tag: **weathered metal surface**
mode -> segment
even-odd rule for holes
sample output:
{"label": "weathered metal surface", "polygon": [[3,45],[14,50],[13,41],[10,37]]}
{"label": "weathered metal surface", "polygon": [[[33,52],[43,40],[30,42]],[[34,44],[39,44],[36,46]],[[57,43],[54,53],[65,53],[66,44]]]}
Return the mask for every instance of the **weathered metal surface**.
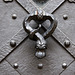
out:
{"label": "weathered metal surface", "polygon": [[[2,60],[8,55],[9,55],[6,59],[12,66],[16,63],[18,63],[19,67],[18,65],[17,71],[21,73],[23,75],[28,74],[28,75],[32,74],[31,75],[35,74],[42,75],[42,74],[44,75],[49,74],[54,75],[58,75],[62,73],[64,75],[64,74],[69,75],[70,73],[72,74],[73,72],[74,75],[74,71],[72,71],[72,73],[71,72],[72,69],[75,69],[73,68],[70,69],[66,68],[64,72],[64,70],[63,66],[62,68],[63,63],[66,63],[68,67],[69,67],[69,66],[74,60],[70,55],[70,54],[74,57],[75,57],[75,53],[74,51],[75,47],[74,32],[74,24],[75,24],[74,20],[75,16],[71,14],[74,14],[74,10],[75,8],[72,7],[74,7],[74,3],[70,3],[67,1],[57,10],[59,11],[54,12],[57,8],[65,1],[61,1],[63,2],[60,2],[58,6],[56,6],[56,7],[53,11],[53,12],[50,11],[50,13],[51,13],[55,12],[54,13],[54,14],[57,18],[58,22],[58,27],[60,28],[57,28],[55,32],[54,32],[52,36],[54,37],[52,38],[47,39],[48,43],[47,55],[44,59],[40,60],[36,59],[33,53],[35,52],[33,45],[36,43],[34,42],[32,46],[32,41],[28,40],[28,39],[24,41],[25,37],[27,37],[27,35],[22,28],[20,35],[19,32],[17,32],[19,33],[15,35],[19,37],[15,37],[15,38],[17,41],[17,44],[15,48],[13,48],[10,46],[10,42],[7,42],[7,46],[3,47],[3,49],[4,51],[3,52],[1,48],[0,59]],[[10,19],[9,17],[8,19],[8,16],[11,12],[11,10],[9,14],[9,12],[3,16],[4,12],[1,10],[2,8],[0,9],[2,14],[1,13],[1,24],[3,25],[0,25],[1,26],[3,26],[4,24],[4,29],[5,29],[7,25],[9,26],[7,29],[3,31],[6,32],[7,30],[7,33],[5,33],[4,38],[6,37],[6,41],[10,37],[11,39],[11,36],[15,33],[20,29],[21,29],[21,25],[23,20],[24,19],[24,15],[20,14],[22,13],[20,10],[19,14],[23,15],[19,17],[21,19],[18,19],[18,16],[19,16],[17,13],[17,17],[16,19],[15,18],[13,23],[11,19],[12,18],[12,14]],[[28,5],[27,7],[26,5],[27,11],[32,11],[33,13],[34,9],[33,10],[31,9],[37,7],[35,6],[36,7],[32,6],[36,4],[32,3],[30,9]],[[9,28],[11,28],[11,24],[10,27],[9,25],[9,23],[12,24],[18,24],[16,25],[21,24],[19,26],[19,27],[14,25],[15,30],[14,31]],[[14,3],[16,4],[15,2],[13,3],[12,1],[13,5],[9,4],[4,5],[4,8],[5,7],[9,5],[8,10],[14,5],[13,9],[14,8],[16,10]],[[43,65],[43,68],[41,70],[36,66],[40,63],[44,64]],[[2,41],[0,44],[1,46],[3,42],[5,42],[5,40],[3,41],[2,39],[3,39],[3,34],[1,34],[0,39],[1,40],[2,40]],[[68,44],[70,43],[69,42],[71,43],[70,44],[71,45],[67,46],[64,44],[66,39],[67,40],[70,41],[68,42],[65,43]],[[66,19],[67,20],[63,19],[63,15],[64,15],[67,14],[68,18]],[[61,47],[56,41],[57,40],[64,48]],[[46,6],[49,8],[48,11],[49,12],[50,8],[48,7],[49,5],[47,4]],[[5,27],[4,23],[5,24],[7,24]],[[10,33],[9,33],[8,34],[8,29],[9,31]],[[3,17],[5,18],[2,19],[2,17]],[[11,34],[11,32],[12,32],[14,33]],[[20,38],[20,40],[17,40],[18,39]],[[52,39],[55,38],[56,40]],[[8,50],[5,51],[5,49],[6,49]],[[72,11],[69,10],[72,9]],[[1,27],[2,30],[3,27]],[[25,34],[24,35],[24,36],[21,35]],[[1,3],[0,5],[2,5],[3,6]],[[18,21],[15,21],[15,19],[16,20]],[[10,34],[10,35],[9,37],[8,35],[9,35]],[[66,50],[63,49],[65,48]],[[44,10],[46,10],[45,8]],[[5,11],[7,11],[6,9]],[[14,11],[13,13],[15,13]],[[25,13],[24,11],[23,13]],[[22,16],[23,18],[21,18]],[[7,36],[8,37],[5,36],[7,35]],[[14,36],[13,38],[14,40]],[[69,55],[68,53],[69,51]],[[7,22],[8,20],[8,23]],[[69,35],[70,34],[72,35]],[[13,51],[14,50],[16,51]]]}
{"label": "weathered metal surface", "polygon": [[59,75],[75,75],[75,61],[74,61],[67,67],[68,68]]}
{"label": "weathered metal surface", "polygon": [[[16,4],[18,3],[14,1],[10,3],[6,3],[2,1],[4,0],[0,0],[0,47],[3,45],[15,35],[22,27],[22,23],[24,19],[27,14],[22,7],[18,4]],[[12,15],[15,13],[17,15],[17,19],[12,19]],[[4,10],[3,11],[3,9],[4,9]],[[22,14],[21,15],[21,13],[22,13]]]}
{"label": "weathered metal surface", "polygon": [[[10,52],[13,51],[14,48],[12,48],[9,46],[9,43],[6,44],[6,46],[5,45],[1,48],[1,55],[0,55],[0,60],[4,59]],[[19,43],[22,41],[23,41],[24,38],[25,38],[22,34],[19,33],[19,34],[15,35],[19,37],[16,37],[16,39],[18,39],[20,42]],[[21,36],[18,35],[22,35],[22,37],[23,39],[18,39],[18,38],[20,38]],[[5,19],[5,21],[8,21]],[[18,20],[19,22],[21,21]],[[8,13],[7,15],[9,15]],[[6,31],[6,32],[8,32]],[[21,13],[21,12],[20,12]],[[9,20],[9,19],[8,19]],[[11,19],[10,19],[11,20]],[[22,20],[21,20],[22,21]],[[5,22],[6,23],[6,22]],[[16,31],[16,30],[15,30]],[[6,33],[5,33],[6,34]],[[14,38],[14,37],[13,37]],[[10,42],[10,41],[9,41]],[[17,45],[18,45],[18,44]],[[6,49],[6,50],[5,50]]]}
{"label": "weathered metal surface", "polygon": [[4,60],[0,65],[0,75],[20,75],[16,70],[12,68],[12,67],[8,62]]}
{"label": "weathered metal surface", "polygon": [[[49,13],[52,13],[53,12],[66,1],[64,0],[60,1],[62,0],[55,1],[57,0],[48,0],[48,4],[46,4],[43,6],[43,10],[44,10]],[[24,9],[30,13],[34,12],[37,8],[41,8],[37,5],[34,5],[36,4],[32,1],[34,0],[16,0]]]}
{"label": "weathered metal surface", "polygon": [[[74,44],[71,42],[66,35],[62,32],[60,30],[56,29],[55,32],[53,33],[53,37],[56,39],[57,39],[58,42],[74,57],[75,57],[75,52],[74,52],[75,47]],[[0,53],[3,53],[0,55],[0,60],[3,60],[10,52],[13,51],[14,48],[12,48],[10,47],[10,41],[6,44],[6,46],[4,46],[1,48],[1,52]],[[25,37],[27,37],[27,34],[24,32],[23,28],[21,31],[15,36],[16,38],[13,37],[13,40],[17,40],[17,45],[20,44],[25,39]],[[70,47],[69,48],[65,47],[64,42],[65,40],[69,40],[70,41]],[[20,38],[18,39],[18,38]],[[7,45],[7,44],[9,44]],[[5,49],[7,49],[5,50]],[[7,50],[7,51],[6,51]]]}
{"label": "weathered metal surface", "polygon": [[[59,73],[60,73],[65,69],[62,68],[62,64],[65,63],[68,65],[74,60],[64,49],[65,48],[63,48],[58,44],[60,43],[57,43],[54,39],[49,37],[47,40],[47,43],[48,47],[46,51],[46,57],[42,59],[37,59],[34,54],[35,54],[35,46],[34,48],[35,42],[32,41],[33,40],[28,39],[24,41],[23,42],[20,46],[19,44],[19,48],[18,46],[6,59],[12,66],[15,62],[19,64],[19,68],[18,66],[17,71],[19,71],[22,75],[26,75],[24,74],[29,75],[31,74],[32,75],[38,74],[36,75],[47,75],[45,74],[49,75],[47,74],[54,75],[59,75]],[[44,64],[43,65],[43,68],[41,69],[42,70],[38,69],[37,65],[40,63]],[[33,44],[31,43],[33,42]]]}
{"label": "weathered metal surface", "polygon": [[[53,32],[53,37],[65,48],[75,59],[75,46],[71,40],[59,29],[56,29],[54,33]],[[66,39],[67,40],[70,42],[70,46],[68,47],[66,47],[64,43]]]}
{"label": "weathered metal surface", "polygon": [[[54,37],[55,37],[55,39],[57,39],[57,41],[61,43],[62,46],[64,46],[63,42],[64,43],[64,40],[69,39],[66,37],[65,34],[64,34],[58,28],[56,33],[54,33]],[[74,58],[75,54],[74,54],[75,53],[73,49],[74,49],[74,45],[71,43],[72,45],[70,46],[70,48],[67,48],[65,47],[69,53],[69,51]],[[11,50],[8,49],[8,51],[4,54],[3,50],[4,51],[2,48],[3,51],[1,52],[2,54],[1,54],[1,60],[3,59],[3,57],[5,58],[13,49]],[[22,39],[20,40],[20,39],[18,39],[19,36],[16,39],[17,39],[21,41],[19,43],[22,41]],[[20,35],[22,35],[22,37],[21,38],[24,38],[24,36],[21,34]],[[65,37],[66,39],[62,38]],[[58,33],[59,33],[59,36],[58,36]],[[5,45],[4,47],[6,47]],[[59,32],[57,33],[57,32]],[[62,36],[64,36],[62,37]],[[10,47],[10,46],[8,45]],[[62,33],[62,34],[61,33]],[[62,36],[61,35],[62,35]],[[60,38],[61,37],[61,38]],[[73,47],[72,46],[73,46]],[[3,52],[3,53],[2,52]],[[3,56],[2,56],[3,55]]]}
{"label": "weathered metal surface", "polygon": [[35,11],[36,9],[36,7],[28,0],[16,0],[26,11],[31,12]]}
{"label": "weathered metal surface", "polygon": [[[57,0],[59,1],[53,0],[49,0],[52,2],[50,2],[42,9],[49,13],[54,13],[60,6],[64,4],[66,0]],[[49,8],[49,9],[48,10],[48,8]]]}
{"label": "weathered metal surface", "polygon": [[[10,50],[6,50],[5,48],[2,50],[0,49],[0,59],[1,61],[3,57],[4,58],[11,52],[10,48],[9,48],[8,48],[10,44],[10,41],[12,40],[10,40],[14,34],[15,35],[17,33],[18,33],[19,30],[22,29],[22,23],[25,17],[26,14],[27,16],[27,13],[22,9],[24,8],[22,8],[14,1],[11,3],[6,3],[2,1],[4,0],[0,0],[0,47],[1,49],[2,47],[3,46],[7,44],[5,44],[9,39],[9,43],[7,48],[9,49]],[[17,14],[17,19],[12,19],[12,15],[13,13]],[[1,51],[2,53],[4,49],[4,53],[6,53],[2,55]],[[20,37],[18,36],[17,36],[18,38]],[[4,9],[4,10],[3,11],[3,9]],[[9,12],[9,10],[10,10],[10,11]],[[19,12],[20,12],[20,13],[19,14]],[[22,14],[21,15],[21,13],[22,13]],[[25,32],[24,33],[25,35]],[[17,37],[15,37],[15,38],[16,38]],[[22,40],[21,39],[21,41],[22,41]],[[13,51],[13,48],[12,49]],[[7,51],[8,51],[8,52],[7,53]]]}
{"label": "weathered metal surface", "polygon": [[[13,48],[16,48],[20,43],[26,39],[27,35],[27,33],[25,33],[25,31],[23,29],[19,31],[20,32],[16,34],[18,35],[16,35],[9,41],[2,47],[1,46],[0,53],[0,61],[1,61],[10,53],[15,49]],[[16,47],[12,47],[10,46],[10,42],[11,40],[15,40],[16,42]]]}
{"label": "weathered metal surface", "polygon": [[[75,7],[74,9],[75,5],[74,3],[69,3],[67,0],[58,10],[53,13],[56,18],[57,18],[58,23],[58,27],[68,38],[69,36],[69,38],[73,43],[74,45],[75,43],[75,15],[74,17],[75,13]],[[63,15],[65,15],[65,14],[69,17],[65,20],[63,19]]]}
{"label": "weathered metal surface", "polygon": [[[58,35],[59,34],[59,36],[62,36],[58,40],[60,40],[61,39],[60,43],[62,41],[62,44],[64,45],[65,40],[69,40],[70,43],[70,46],[67,48],[67,47],[65,47],[67,51],[71,53],[71,55],[75,57],[75,20],[74,20],[75,19],[75,16],[74,16],[75,15],[74,11],[75,11],[75,8],[73,8],[75,6],[75,4],[71,4],[71,3],[67,2],[64,3],[58,10],[59,10],[54,13],[54,14],[57,17],[57,20],[58,20],[58,26],[62,32],[59,34],[59,31],[58,31],[58,34],[55,34]],[[66,14],[68,15],[68,19],[66,20],[63,19],[63,15]],[[70,11],[70,9],[72,10]],[[65,34],[65,35],[62,35]],[[72,14],[74,14],[72,15]],[[59,16],[61,16],[59,17]],[[63,32],[63,34],[62,33]],[[72,8],[72,9],[71,8]]]}

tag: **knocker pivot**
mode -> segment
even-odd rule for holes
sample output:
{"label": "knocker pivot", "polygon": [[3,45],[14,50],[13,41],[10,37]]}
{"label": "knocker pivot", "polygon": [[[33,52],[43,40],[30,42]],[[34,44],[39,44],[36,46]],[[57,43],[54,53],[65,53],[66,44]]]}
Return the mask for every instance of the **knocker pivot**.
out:
{"label": "knocker pivot", "polygon": [[[34,12],[34,13],[28,15],[28,17],[24,20],[23,25],[24,30],[29,34],[29,38],[32,40],[36,41],[35,47],[36,49],[36,53],[35,54],[38,58],[42,58],[46,56],[46,51],[45,51],[47,48],[47,43],[45,39],[47,39],[51,34],[52,36],[52,34],[56,28],[57,26],[57,22],[53,15],[51,14],[49,14],[44,11],[40,9],[39,10]],[[44,26],[41,24],[47,20],[49,20],[51,23],[49,27],[49,28],[46,29],[45,27],[46,30],[43,34],[41,34],[38,32],[40,28],[44,27]],[[39,26],[35,29],[33,29],[30,25],[30,23],[33,19],[38,25]]]}

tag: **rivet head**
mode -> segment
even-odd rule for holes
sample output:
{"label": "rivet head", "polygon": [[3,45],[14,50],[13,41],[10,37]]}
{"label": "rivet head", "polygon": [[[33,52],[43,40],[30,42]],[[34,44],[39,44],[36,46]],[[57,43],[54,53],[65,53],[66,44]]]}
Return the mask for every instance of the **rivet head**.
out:
{"label": "rivet head", "polygon": [[65,21],[68,17],[69,16],[65,14],[64,16],[63,14],[63,18]]}
{"label": "rivet head", "polygon": [[40,59],[44,57],[45,57],[46,53],[41,51],[37,51],[35,55],[37,57]]}
{"label": "rivet head", "polygon": [[66,69],[67,68],[67,64],[65,63],[63,63],[62,66],[63,69]]}
{"label": "rivet head", "polygon": [[17,17],[16,13],[15,15],[14,13],[12,16],[13,19],[16,19]]}
{"label": "rivet head", "polygon": [[16,45],[16,44],[15,40],[11,40],[10,42],[10,46],[13,47],[17,46]]}
{"label": "rivet head", "polygon": [[70,41],[69,40],[65,40],[64,45],[66,46],[64,47],[69,47],[70,45]]}
{"label": "rivet head", "polygon": [[16,70],[18,68],[18,64],[16,63],[15,62],[13,66]]}
{"label": "rivet head", "polygon": [[43,64],[41,63],[39,64],[38,65],[38,69],[42,69],[43,68]]}

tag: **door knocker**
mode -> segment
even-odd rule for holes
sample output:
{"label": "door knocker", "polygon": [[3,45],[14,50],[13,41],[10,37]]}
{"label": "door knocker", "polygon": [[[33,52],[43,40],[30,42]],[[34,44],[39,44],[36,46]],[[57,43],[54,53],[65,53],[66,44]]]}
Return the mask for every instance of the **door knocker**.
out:
{"label": "door knocker", "polygon": [[[27,18],[26,17],[23,23],[23,27],[25,31],[29,34],[29,38],[32,40],[36,41],[35,47],[36,49],[35,57],[36,55],[38,58],[42,58],[46,56],[46,51],[45,51],[47,48],[47,43],[45,39],[46,39],[53,33],[57,26],[57,22],[55,18],[52,14],[49,14],[44,11],[40,9],[31,14],[29,14]],[[45,31],[43,34],[41,34],[38,32],[40,28],[44,27],[43,26],[42,23],[47,20],[48,20],[51,22],[51,23],[49,27],[49,28],[46,29],[46,33]],[[35,29],[30,26],[30,21],[33,20],[38,24],[38,27]]]}

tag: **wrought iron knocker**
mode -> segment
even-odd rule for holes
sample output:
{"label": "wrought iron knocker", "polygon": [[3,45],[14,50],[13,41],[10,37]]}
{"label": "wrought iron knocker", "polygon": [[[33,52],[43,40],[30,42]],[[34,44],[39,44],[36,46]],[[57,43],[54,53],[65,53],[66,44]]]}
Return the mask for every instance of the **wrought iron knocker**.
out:
{"label": "wrought iron knocker", "polygon": [[[56,28],[57,26],[57,22],[53,15],[51,14],[49,14],[44,11],[43,11],[41,9],[39,10],[34,12],[36,13],[29,14],[27,18],[24,20],[23,25],[25,31],[29,34],[29,38],[36,41],[35,49],[36,48],[37,49],[35,54],[38,58],[42,58],[46,56],[45,48],[46,49],[47,48],[47,44],[45,39],[47,39],[51,34],[52,36],[52,34]],[[37,31],[42,27],[42,23],[48,19],[51,23],[48,29],[46,29],[46,33],[45,31],[43,34],[41,34]],[[38,28],[34,29],[30,26],[30,21],[33,20],[38,24]]]}

